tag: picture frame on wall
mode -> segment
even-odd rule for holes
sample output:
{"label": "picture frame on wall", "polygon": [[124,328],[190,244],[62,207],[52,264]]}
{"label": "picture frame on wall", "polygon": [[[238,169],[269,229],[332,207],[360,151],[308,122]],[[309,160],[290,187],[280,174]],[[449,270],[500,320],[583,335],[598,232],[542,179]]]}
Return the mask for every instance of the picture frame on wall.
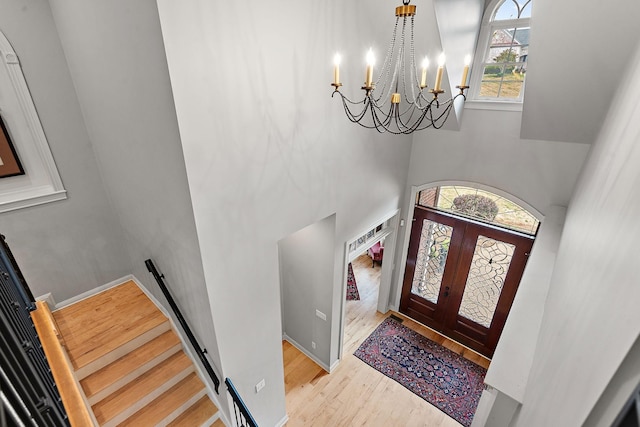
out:
{"label": "picture frame on wall", "polygon": [[5,178],[13,176],[24,175],[25,173],[12,142],[2,117],[0,117],[0,124],[2,132],[0,134],[0,178]]}

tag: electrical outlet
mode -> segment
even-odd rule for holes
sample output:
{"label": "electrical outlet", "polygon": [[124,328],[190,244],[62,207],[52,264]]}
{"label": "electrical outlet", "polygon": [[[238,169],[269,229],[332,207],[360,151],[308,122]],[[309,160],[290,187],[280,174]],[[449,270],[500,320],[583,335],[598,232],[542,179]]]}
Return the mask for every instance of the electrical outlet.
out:
{"label": "electrical outlet", "polygon": [[311,344],[313,349],[316,349],[316,343],[312,341],[312,343]]}
{"label": "electrical outlet", "polygon": [[255,387],[256,393],[260,392],[265,386],[265,381],[263,378],[260,382],[255,385]]}
{"label": "electrical outlet", "polygon": [[316,316],[325,321],[327,320],[326,314],[316,309]]}

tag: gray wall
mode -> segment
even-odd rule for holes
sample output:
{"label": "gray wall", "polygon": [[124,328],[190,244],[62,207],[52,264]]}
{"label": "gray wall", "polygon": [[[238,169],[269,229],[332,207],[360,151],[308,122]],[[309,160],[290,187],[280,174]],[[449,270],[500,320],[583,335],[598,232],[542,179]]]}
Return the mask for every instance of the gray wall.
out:
{"label": "gray wall", "polygon": [[[276,425],[285,415],[281,338],[282,334],[277,242],[293,232],[336,213],[336,245],[344,252],[344,242],[363,228],[398,208],[404,187],[411,138],[393,138],[360,128],[348,122],[337,99],[331,99],[331,59],[336,49],[349,54],[342,73],[350,95],[360,91],[363,68],[359,60],[366,50],[358,40],[369,31],[366,2],[299,2],[282,0],[269,2],[252,1],[243,4],[202,1],[177,2],[159,1],[159,9],[205,272],[224,371],[236,384],[260,425]],[[337,359],[341,306],[342,273],[335,267],[329,300],[317,303],[329,308],[321,334],[331,333],[331,360]],[[253,387],[264,377],[266,388],[257,395]],[[380,49],[386,48],[389,26],[385,28]],[[393,4],[385,11],[393,19]],[[283,23],[283,11],[292,12]],[[345,254],[336,257],[342,266]]]}
{"label": "gray wall", "polygon": [[[324,364],[325,368],[330,367],[330,335],[327,328],[322,326],[325,321],[316,316],[316,308],[325,314],[332,309],[330,305],[333,286],[333,279],[335,240],[335,215],[332,215],[286,237],[278,242],[282,302],[283,332]],[[312,342],[316,343],[316,349],[312,347]]]}
{"label": "gray wall", "polygon": [[526,388],[518,425],[582,425],[636,340],[640,331],[640,312],[637,308],[640,295],[637,272],[640,256],[637,246],[640,235],[640,200],[637,196],[640,183],[640,107],[637,101],[640,91],[640,50],[630,61],[629,73],[619,80],[626,83],[621,87],[582,173],[569,207],[545,309],[529,382]]}
{"label": "gray wall", "polygon": [[123,231],[120,246],[129,253],[131,266],[129,270],[163,301],[160,291],[145,267],[144,260],[151,257],[166,277],[166,281],[194,332],[213,359],[216,366],[220,366],[216,339],[203,275],[202,264],[185,170],[156,4],[153,0],[131,2],[106,0],[79,3],[67,0],[51,0],[51,7],[73,78],[103,180]]}
{"label": "gray wall", "polygon": [[131,265],[126,246],[122,243],[123,233],[103,185],[59,39],[48,2],[44,0],[1,0],[0,5],[0,28],[12,45],[20,60],[23,72],[67,193],[69,199],[43,205],[0,214],[0,233],[4,234],[35,296],[51,292],[58,302],[77,295],[130,273]]}
{"label": "gray wall", "polygon": [[[624,0],[599,1],[569,0],[558,1],[546,0],[532,1],[531,35],[524,104],[522,131],[522,138],[591,143],[595,141],[624,71],[630,67],[632,55],[640,41],[640,34],[637,30],[637,18],[640,14],[640,2]],[[607,28],[605,35],[598,31],[590,31],[595,28]]]}

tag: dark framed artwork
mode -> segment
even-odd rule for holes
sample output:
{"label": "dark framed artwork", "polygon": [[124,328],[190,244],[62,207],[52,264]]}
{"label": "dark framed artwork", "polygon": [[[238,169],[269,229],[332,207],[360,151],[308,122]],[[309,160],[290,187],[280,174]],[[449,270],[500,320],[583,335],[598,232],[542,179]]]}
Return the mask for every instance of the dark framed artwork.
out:
{"label": "dark framed artwork", "polygon": [[2,131],[0,135],[0,178],[2,178],[25,174],[24,170],[20,162],[2,117],[0,117],[0,124]]}

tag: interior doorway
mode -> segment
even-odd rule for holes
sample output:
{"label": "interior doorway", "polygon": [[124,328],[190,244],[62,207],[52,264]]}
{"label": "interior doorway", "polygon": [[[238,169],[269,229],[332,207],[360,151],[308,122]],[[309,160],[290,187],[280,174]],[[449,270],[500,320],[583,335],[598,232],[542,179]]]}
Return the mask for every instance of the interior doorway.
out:
{"label": "interior doorway", "polygon": [[[399,211],[396,210],[365,229],[355,237],[345,242],[345,254],[343,271],[342,310],[338,355],[338,359],[342,358],[344,348],[349,346],[345,343],[355,337],[350,333],[345,332],[348,324],[358,317],[365,319],[361,316],[366,312],[370,315],[366,318],[375,318],[378,313],[386,313],[389,309],[389,298],[391,290],[391,279],[398,223],[398,217]],[[352,272],[361,300],[348,300],[347,296],[349,292],[349,277]]]}

